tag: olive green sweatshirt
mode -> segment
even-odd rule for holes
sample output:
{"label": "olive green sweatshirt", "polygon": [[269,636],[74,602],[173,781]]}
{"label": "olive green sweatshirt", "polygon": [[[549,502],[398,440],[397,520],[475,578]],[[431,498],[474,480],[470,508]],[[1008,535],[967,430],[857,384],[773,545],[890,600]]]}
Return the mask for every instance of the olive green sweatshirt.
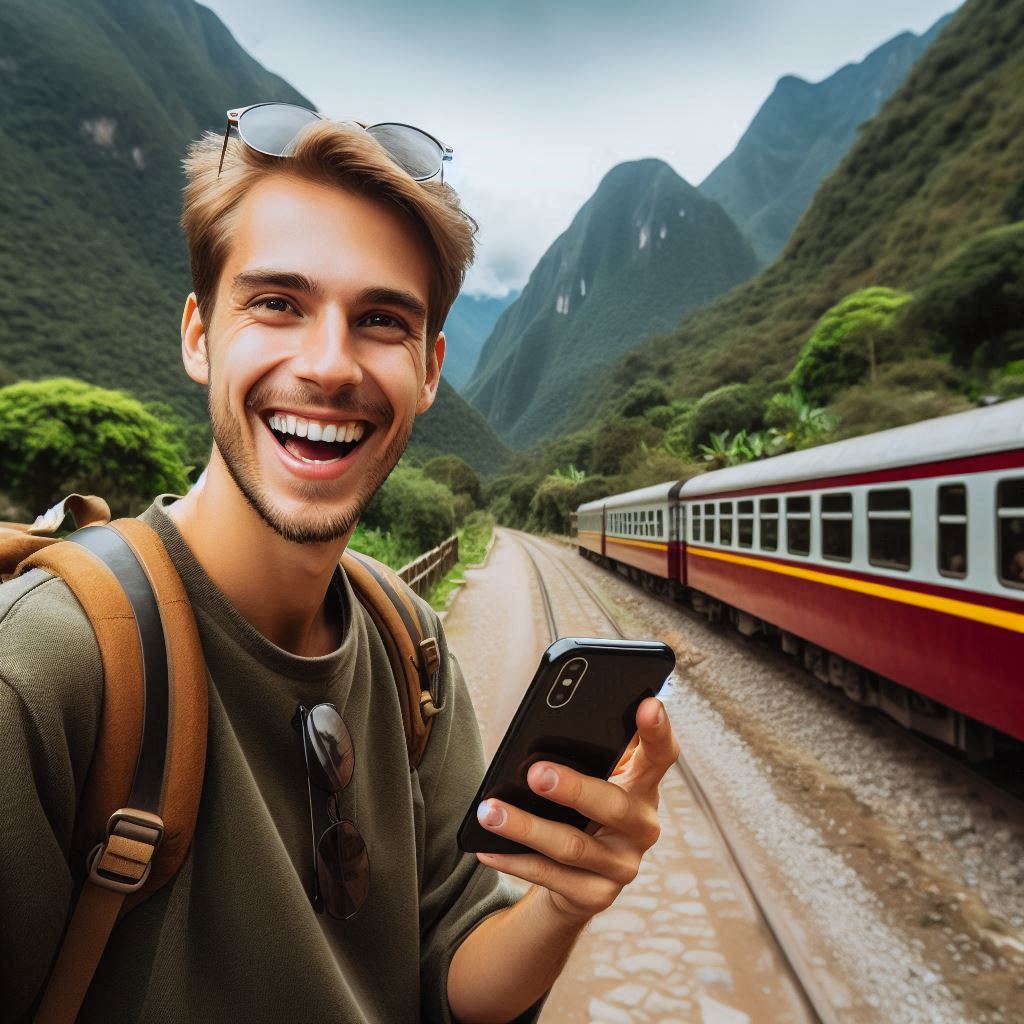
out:
{"label": "olive green sweatshirt", "polygon": [[[436,720],[422,764],[410,773],[397,691],[381,639],[339,570],[328,598],[340,603],[344,638],[335,653],[307,659],[275,647],[244,620],[205,573],[162,508],[173,499],[164,495],[141,517],[157,530],[171,555],[193,604],[211,679],[206,774],[193,846],[179,874],[117,925],[82,1009],[82,1022],[276,1022],[402,1022],[450,1020],[446,991],[449,961],[462,939],[487,915],[513,902],[497,875],[457,849],[455,832],[483,774],[479,733],[463,679],[438,628],[448,705]],[[80,605],[61,581],[35,569],[0,588],[0,1021],[28,1020],[58,947],[78,882],[68,862],[75,811],[92,757],[101,704],[102,670],[96,642]],[[354,918],[340,921],[315,912],[308,897],[313,871],[307,780],[300,739],[291,722],[298,704],[333,703],[344,718],[355,744],[355,773],[340,797],[341,816],[355,822],[367,845],[370,867],[369,896]]]}

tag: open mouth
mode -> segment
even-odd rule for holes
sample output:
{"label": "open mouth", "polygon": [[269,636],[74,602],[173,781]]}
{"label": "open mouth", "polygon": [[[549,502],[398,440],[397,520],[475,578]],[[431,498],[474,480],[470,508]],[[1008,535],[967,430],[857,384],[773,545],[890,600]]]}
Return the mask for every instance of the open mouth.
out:
{"label": "open mouth", "polygon": [[326,464],[338,462],[347,457],[371,435],[374,429],[372,425],[364,421],[347,421],[343,422],[314,420],[282,412],[274,412],[264,419],[276,441],[295,458],[305,463]]}

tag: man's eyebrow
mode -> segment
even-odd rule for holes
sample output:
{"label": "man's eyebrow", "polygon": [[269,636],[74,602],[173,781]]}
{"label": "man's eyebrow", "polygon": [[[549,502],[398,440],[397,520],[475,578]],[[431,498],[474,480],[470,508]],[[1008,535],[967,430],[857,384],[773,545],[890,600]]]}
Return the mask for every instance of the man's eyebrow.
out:
{"label": "man's eyebrow", "polygon": [[318,283],[303,274],[293,272],[269,269],[255,269],[241,272],[235,276],[232,283],[234,292],[265,287],[274,287],[315,296],[322,296],[322,290]]}
{"label": "man's eyebrow", "polygon": [[377,305],[396,306],[405,310],[410,317],[420,320],[425,320],[427,312],[427,306],[414,294],[407,291],[385,287],[371,287],[360,292],[357,298],[358,305]]}

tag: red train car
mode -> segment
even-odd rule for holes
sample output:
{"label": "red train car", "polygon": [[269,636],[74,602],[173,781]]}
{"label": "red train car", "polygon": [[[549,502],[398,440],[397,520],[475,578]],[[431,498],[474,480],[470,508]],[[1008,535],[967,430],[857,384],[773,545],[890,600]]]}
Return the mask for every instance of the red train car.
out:
{"label": "red train car", "polygon": [[[774,633],[822,679],[845,689],[852,698],[881,708],[905,724],[957,746],[983,753],[992,736],[979,723],[1024,741],[1024,399],[701,475],[675,487],[668,513],[678,525],[679,563],[650,564],[643,570],[684,584],[694,606],[712,616],[728,615],[744,633]],[[606,556],[617,560],[623,552],[606,540]],[[629,495],[604,500],[606,511]],[[648,490],[668,493],[673,485]]]}

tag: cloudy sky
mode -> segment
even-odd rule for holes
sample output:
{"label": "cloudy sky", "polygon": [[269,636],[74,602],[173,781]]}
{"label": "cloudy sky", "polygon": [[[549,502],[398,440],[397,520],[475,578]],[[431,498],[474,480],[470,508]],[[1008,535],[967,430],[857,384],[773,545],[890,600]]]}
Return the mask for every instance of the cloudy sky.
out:
{"label": "cloudy sky", "polygon": [[[560,3],[537,0],[435,0],[434,4],[394,0],[205,0],[252,55],[309,97],[323,113],[366,121],[401,121],[421,126],[455,149],[455,162],[446,173],[481,226],[479,258],[466,285],[469,292],[497,294],[522,284],[546,248],[563,231],[609,169],[622,161],[653,156],[664,158],[691,184],[698,185],[733,148],[780,76],[791,73],[818,82],[906,29],[920,34],[957,4],[957,0],[791,0],[781,4],[752,0],[564,0]],[[238,103],[257,102],[261,97],[238,97]]]}

